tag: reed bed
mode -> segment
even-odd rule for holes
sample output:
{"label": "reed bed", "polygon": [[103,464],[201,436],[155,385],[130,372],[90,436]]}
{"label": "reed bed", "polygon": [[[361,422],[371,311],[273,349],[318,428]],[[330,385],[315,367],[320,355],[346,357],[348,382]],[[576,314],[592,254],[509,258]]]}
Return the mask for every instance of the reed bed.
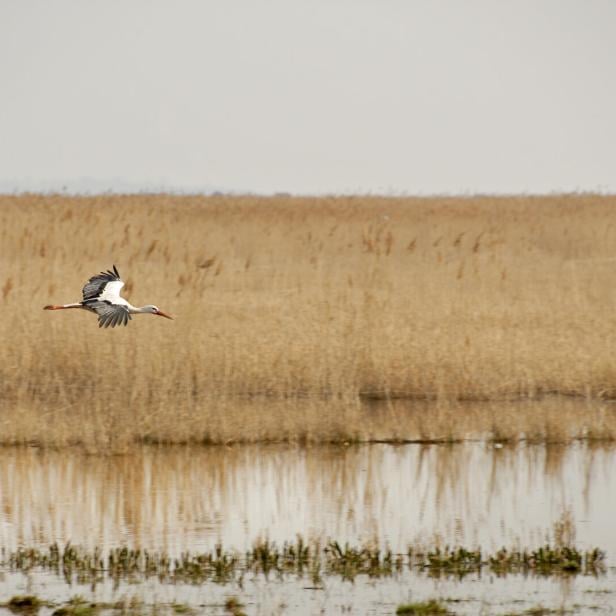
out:
{"label": "reed bed", "polygon": [[[58,446],[77,443],[96,449],[129,447],[134,442],[334,441],[396,438],[467,437],[472,427],[456,432],[455,425],[480,414],[479,432],[528,434],[516,414],[529,400],[557,396],[551,407],[564,408],[564,398],[580,399],[577,412],[562,411],[575,425],[559,422],[557,412],[534,419],[544,432],[551,425],[557,438],[590,435],[615,438],[616,366],[612,358],[616,340],[616,197],[577,195],[544,197],[402,198],[358,197],[321,198],[140,195],[82,197],[23,195],[0,197],[0,442]],[[134,305],[153,303],[177,316],[175,322],[139,315],[125,328],[99,330],[94,315],[78,312],[44,313],[44,304],[78,301],[84,280],[115,263],[126,282],[125,295]],[[478,412],[479,403],[488,403],[489,411]]]}

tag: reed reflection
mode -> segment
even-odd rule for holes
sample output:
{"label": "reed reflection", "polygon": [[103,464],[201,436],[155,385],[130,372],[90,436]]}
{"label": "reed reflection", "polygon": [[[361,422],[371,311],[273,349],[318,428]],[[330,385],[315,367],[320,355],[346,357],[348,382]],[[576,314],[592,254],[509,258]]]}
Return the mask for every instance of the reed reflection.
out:
{"label": "reed reflection", "polygon": [[7,547],[69,541],[89,547],[125,545],[170,551],[210,549],[219,541],[227,548],[247,549],[259,536],[281,543],[300,534],[307,538],[330,538],[355,543],[373,540],[403,551],[409,543],[438,541],[492,549],[517,543],[531,546],[544,541],[563,511],[570,511],[577,526],[577,538],[582,546],[598,546],[616,553],[611,517],[616,508],[616,450],[579,445],[565,447],[530,445],[495,449],[488,444],[471,443],[462,445],[314,447],[248,446],[189,449],[149,448],[130,455],[108,458],[31,450],[5,450],[0,453],[0,542]]}

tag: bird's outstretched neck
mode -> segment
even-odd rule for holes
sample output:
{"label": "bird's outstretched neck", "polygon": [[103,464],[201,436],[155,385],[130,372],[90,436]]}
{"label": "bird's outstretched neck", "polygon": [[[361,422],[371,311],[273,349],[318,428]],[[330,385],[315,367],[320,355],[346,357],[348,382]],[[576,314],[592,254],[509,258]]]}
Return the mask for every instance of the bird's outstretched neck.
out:
{"label": "bird's outstretched neck", "polygon": [[167,313],[161,310],[156,306],[152,305],[148,305],[141,307],[136,307],[129,305],[128,311],[133,314],[152,314],[165,317],[169,319],[173,319],[173,317]]}

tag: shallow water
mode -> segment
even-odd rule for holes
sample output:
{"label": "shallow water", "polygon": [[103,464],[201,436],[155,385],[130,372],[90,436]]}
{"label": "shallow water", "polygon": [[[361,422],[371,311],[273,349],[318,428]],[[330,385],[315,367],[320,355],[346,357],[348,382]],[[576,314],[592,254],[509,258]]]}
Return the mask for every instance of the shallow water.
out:
{"label": "shallow water", "polygon": [[[450,543],[492,551],[502,546],[535,547],[553,538],[554,525],[568,511],[579,548],[601,547],[610,556],[616,554],[616,449],[577,444],[566,446],[521,445],[499,449],[484,443],[468,443],[463,445],[314,447],[246,446],[193,449],[147,448],[133,455],[104,458],[73,453],[15,449],[0,450],[0,545],[12,549],[21,545],[46,547],[53,542],[108,548],[123,545],[178,553],[211,549],[219,542],[227,549],[245,550],[258,538],[268,538],[280,544],[301,534],[306,538],[331,538],[356,545],[371,540],[401,552],[411,544]],[[616,576],[610,568],[601,579],[582,577],[566,580],[474,575],[460,582],[454,579],[432,580],[405,573],[398,578],[349,582],[328,579],[323,590],[306,590],[306,580],[276,581],[250,580],[244,588],[159,587],[152,592],[163,601],[188,600],[196,605],[209,605],[231,594],[248,598],[249,613],[271,613],[281,603],[292,607],[288,613],[340,612],[350,606],[355,614],[370,606],[370,613],[392,613],[399,602],[437,596],[469,599],[451,607],[457,613],[494,613],[517,606],[550,605],[572,604],[607,609],[616,605],[613,589]],[[78,593],[90,596],[87,589],[65,589],[62,581],[50,575],[28,576],[6,572],[0,583],[2,596],[36,590],[47,596],[66,598]],[[98,600],[116,598],[137,589],[102,584],[90,595]]]}

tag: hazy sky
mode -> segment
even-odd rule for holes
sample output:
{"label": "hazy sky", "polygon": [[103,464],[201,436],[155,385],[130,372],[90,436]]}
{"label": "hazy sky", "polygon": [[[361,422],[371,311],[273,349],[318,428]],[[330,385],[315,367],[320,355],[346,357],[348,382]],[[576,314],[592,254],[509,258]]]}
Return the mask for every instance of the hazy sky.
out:
{"label": "hazy sky", "polygon": [[236,191],[309,193],[372,192],[397,193],[528,192],[584,190],[616,191],[616,1],[381,0],[117,0],[0,0],[0,190],[31,188],[147,189],[164,186],[187,190],[216,189]]}

